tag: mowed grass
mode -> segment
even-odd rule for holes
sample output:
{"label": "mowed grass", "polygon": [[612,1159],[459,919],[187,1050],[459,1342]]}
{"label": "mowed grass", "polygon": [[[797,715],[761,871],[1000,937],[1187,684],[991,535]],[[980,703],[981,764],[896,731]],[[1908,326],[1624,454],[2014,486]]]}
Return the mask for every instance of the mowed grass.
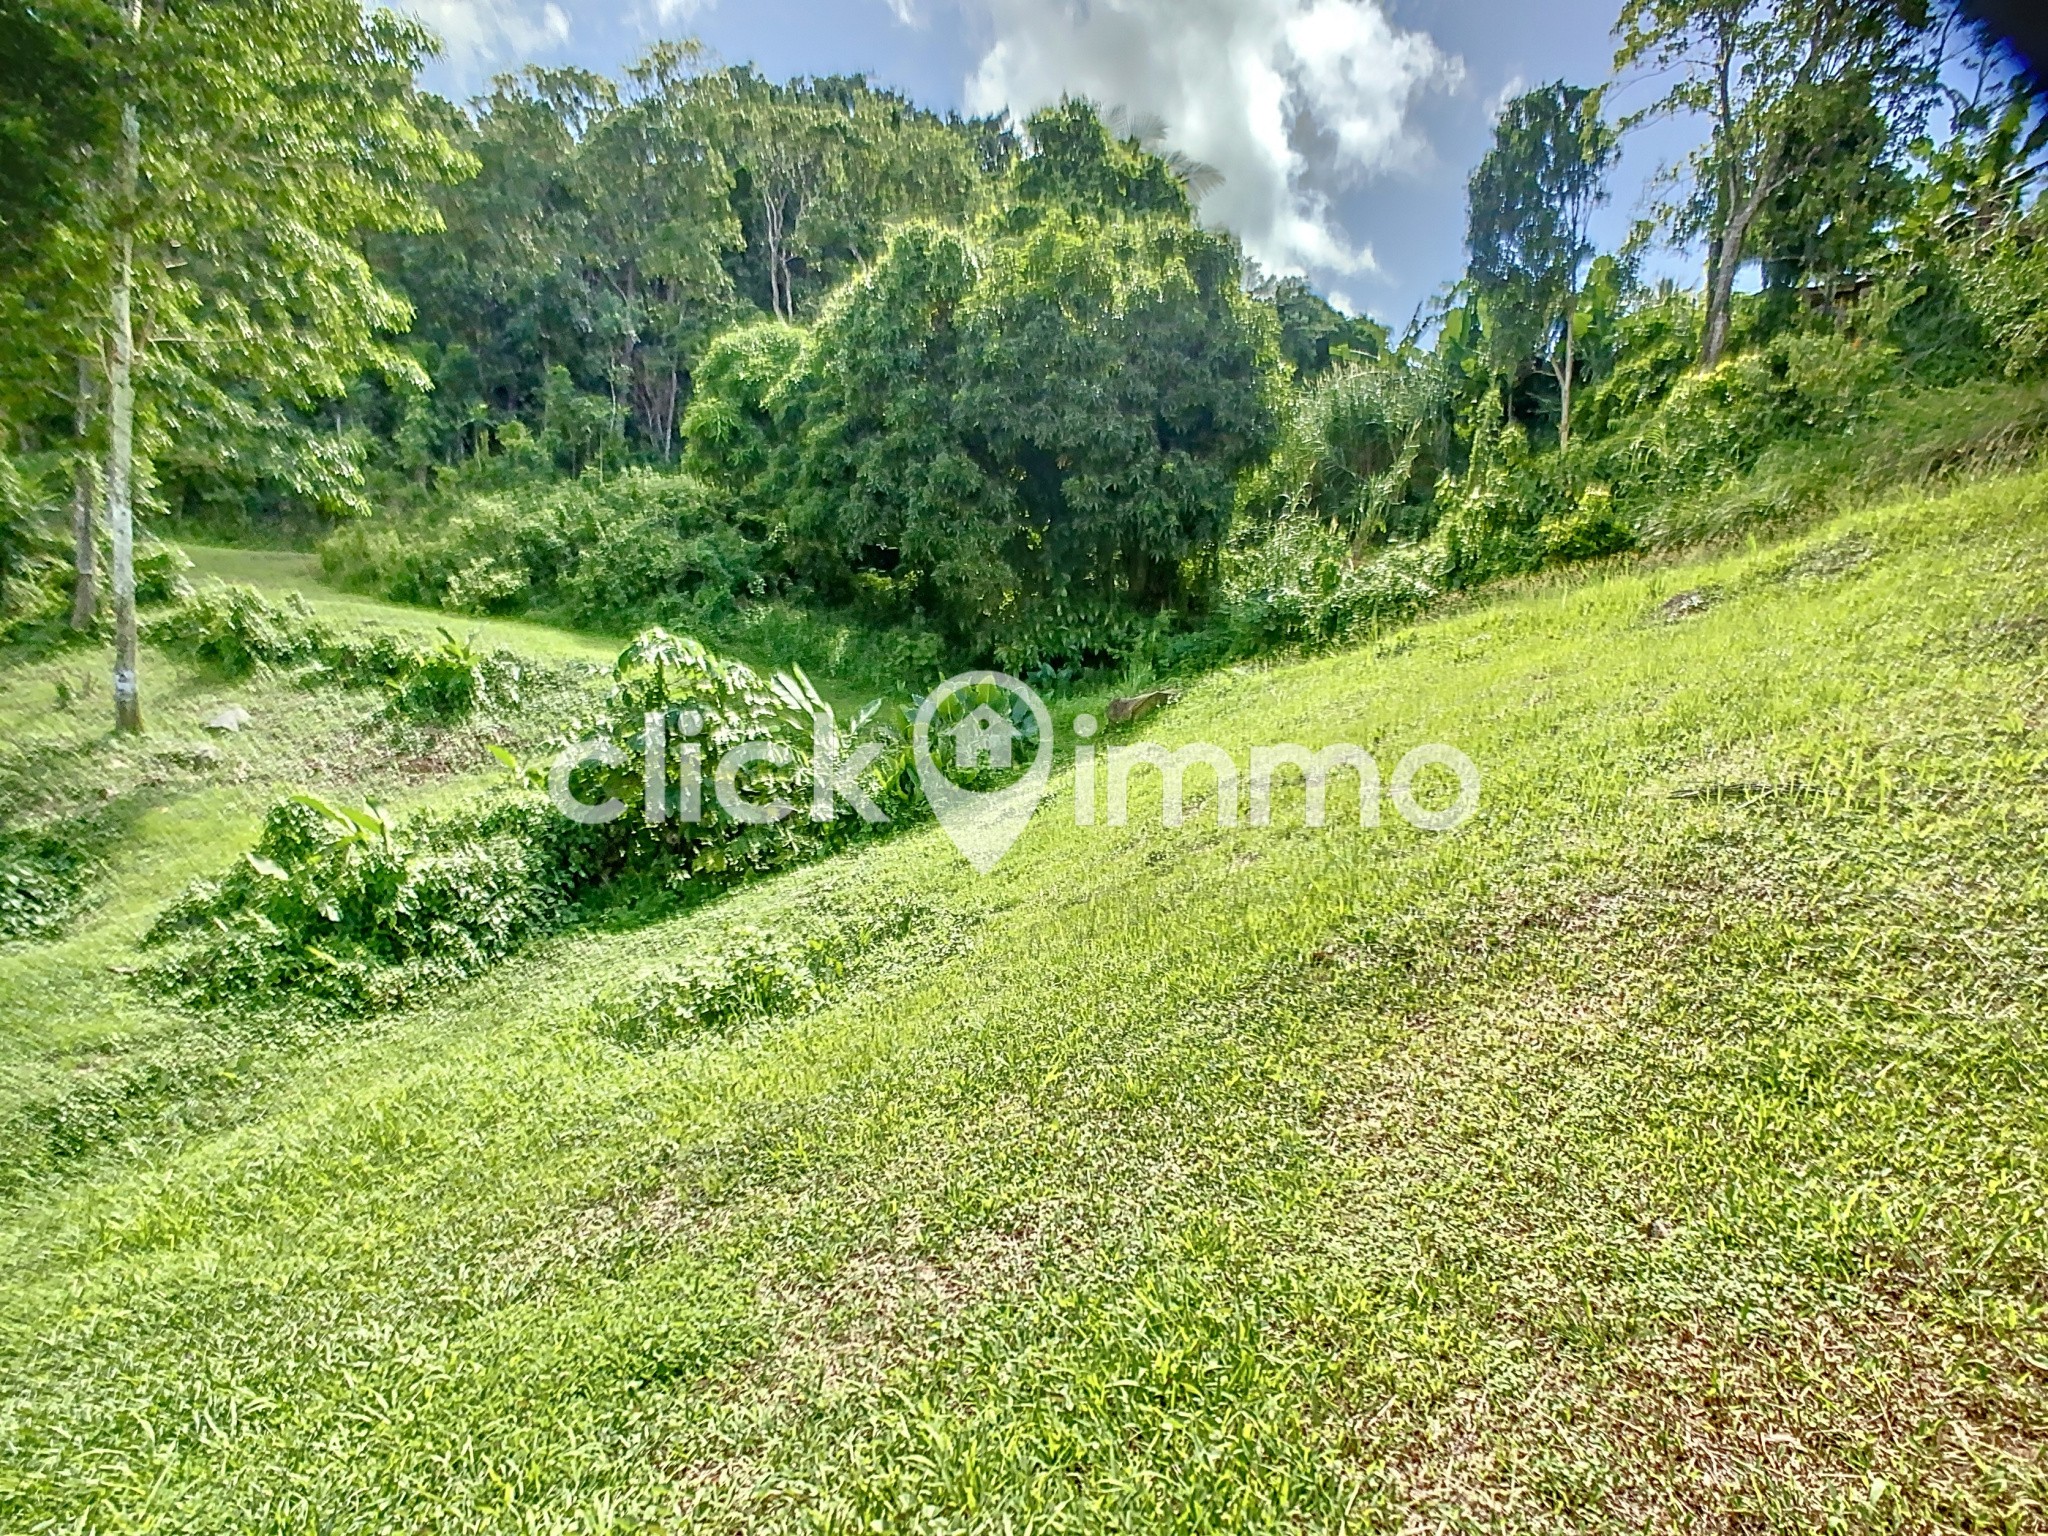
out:
{"label": "mowed grass", "polygon": [[[1142,778],[1128,828],[1073,826],[1070,777],[995,877],[978,878],[931,829],[768,882],[666,924],[555,941],[424,1011],[311,1045],[228,1126],[153,1134],[24,1188],[0,1216],[0,1527],[10,1531],[478,1531],[2039,1530],[2048,1524],[2048,1043],[2048,477],[2010,478],[1839,519],[1792,544],[1536,587],[1344,656],[1218,675],[1146,727],[1159,742],[1364,744],[1389,768],[1414,744],[1455,744],[1485,773],[1481,814],[1454,834],[1358,827],[1342,792],[1322,832],[1282,793],[1272,829],[1159,826],[1157,783]],[[719,954],[739,928],[810,930],[900,913],[813,1010],[659,1050],[625,1048],[591,1026],[590,1001],[677,957]]]}
{"label": "mowed grass", "polygon": [[[0,803],[12,827],[65,826],[97,864],[75,919],[43,942],[0,942],[0,1192],[29,1175],[147,1131],[155,1119],[177,1124],[218,1119],[222,1088],[241,1099],[276,1070],[280,1044],[296,1035],[265,1019],[225,1033],[158,1005],[125,978],[141,958],[137,944],[167,900],[199,877],[215,875],[254,843],[267,810],[286,794],[309,791],[348,805],[372,801],[401,813],[461,799],[505,777],[486,744],[500,741],[530,756],[558,729],[578,684],[562,677],[527,680],[532,712],[445,729],[391,719],[378,692],[308,688],[272,675],[230,681],[145,646],[141,666],[148,734],[122,739],[111,730],[111,646],[76,645],[0,665]],[[252,719],[236,734],[209,732],[204,722],[228,706],[240,706]]]}

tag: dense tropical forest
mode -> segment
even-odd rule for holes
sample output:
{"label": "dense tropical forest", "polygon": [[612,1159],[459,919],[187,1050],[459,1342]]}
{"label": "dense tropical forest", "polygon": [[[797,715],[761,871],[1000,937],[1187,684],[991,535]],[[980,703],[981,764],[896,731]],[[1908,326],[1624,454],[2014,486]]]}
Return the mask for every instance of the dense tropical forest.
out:
{"label": "dense tropical forest", "polygon": [[[1298,278],[1264,276],[1196,213],[1209,170],[1158,150],[1156,127],[1075,100],[1021,122],[941,117],[857,77],[774,82],[664,43],[615,81],[575,69],[525,69],[461,106],[416,87],[433,40],[388,12],[295,3],[228,37],[225,11],[197,4],[12,8],[1,409],[9,433],[8,623],[104,622],[108,525],[264,543],[317,541],[339,584],[461,614],[541,614],[617,634],[656,622],[716,637],[771,609],[853,625],[906,686],[938,663],[994,661],[1042,680],[1140,664],[1175,671],[1275,644],[1339,641],[1479,582],[1668,541],[1771,510],[1703,505],[1777,444],[1839,437],[1918,391],[2035,375],[2044,364],[2043,127],[2026,88],[1957,19],[1900,5],[1630,4],[1618,21],[1618,71],[1654,72],[1667,94],[1618,123],[1596,89],[1559,82],[1510,100],[1470,190],[1469,268],[1400,332],[1337,312]],[[1697,117],[1705,144],[1625,249],[1597,251],[1588,229],[1632,120]],[[1644,254],[1661,242],[1708,253],[1699,289],[1643,280]]]}
{"label": "dense tropical forest", "polygon": [[[1019,116],[936,113],[864,76],[777,80],[674,41],[618,74],[529,66],[458,102],[426,89],[438,41],[413,19],[346,0],[0,0],[0,1528],[10,1532],[2027,1531],[2048,1519],[2048,865],[2048,91],[1962,9],[1914,0],[1623,0],[1610,77],[1516,87],[1464,182],[1464,263],[1414,315],[1352,315],[1203,216],[1219,177],[1141,112],[1077,97]],[[1014,782],[949,734],[978,713],[1040,749],[1047,804],[992,876],[940,838],[913,745],[920,708],[956,789]],[[1444,743],[1485,779],[1455,827],[1382,811],[1378,771],[1267,783],[1240,817],[1234,764],[1284,741],[1393,764]],[[1644,187],[1622,178],[1623,148],[1650,123],[1679,124],[1699,147]],[[988,667],[1043,693],[1052,730],[992,681],[936,698],[947,675]],[[1118,750],[1158,757],[1097,804]],[[730,784],[704,782],[711,756],[759,744]]]}

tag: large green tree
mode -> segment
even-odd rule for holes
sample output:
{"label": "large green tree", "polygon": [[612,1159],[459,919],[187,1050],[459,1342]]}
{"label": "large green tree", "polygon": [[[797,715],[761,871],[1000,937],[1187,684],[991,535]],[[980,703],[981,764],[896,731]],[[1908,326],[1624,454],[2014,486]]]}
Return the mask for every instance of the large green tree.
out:
{"label": "large green tree", "polygon": [[[640,456],[670,459],[698,364],[715,333],[756,313],[806,319],[826,294],[878,255],[890,226],[914,216],[965,224],[981,209],[1015,146],[1000,122],[937,117],[856,77],[769,82],[746,68],[709,67],[694,45],[660,43],[627,73],[623,87],[585,70],[532,68],[500,79],[468,110],[438,107],[483,167],[475,179],[436,194],[445,229],[377,243],[378,268],[417,305],[414,345],[437,390],[364,401],[364,414],[396,442],[407,469],[466,456],[514,419],[546,435],[563,421],[570,392],[601,399],[623,443]],[[584,456],[575,442],[556,440],[557,459],[571,468]]]}
{"label": "large green tree", "polygon": [[1605,178],[1617,154],[1616,137],[1601,116],[1599,92],[1557,82],[1518,96],[1505,105],[1496,124],[1494,144],[1470,179],[1467,240],[1469,280],[1485,307],[1497,369],[1506,374],[1509,387],[1527,358],[1539,357],[1558,382],[1560,442],[1569,445],[1576,357],[1578,296],[1584,271],[1596,253],[1589,228],[1594,210],[1606,200]]}
{"label": "large green tree", "polygon": [[1708,252],[1701,365],[1715,366],[1727,348],[1738,272],[1753,257],[1759,224],[1773,206],[1797,205],[1816,180],[1878,175],[1877,156],[1866,142],[1853,165],[1844,161],[1852,142],[1838,130],[1875,112],[1887,125],[1887,134],[1910,134],[1934,84],[1926,0],[1627,0],[1618,23],[1617,69],[1673,81],[1663,97],[1635,120],[1674,115],[1702,116],[1710,128],[1707,144],[1691,159],[1691,197],[1672,211],[1672,231],[1682,239],[1704,238]]}
{"label": "large green tree", "polygon": [[1054,209],[1029,230],[981,245],[960,232],[915,225],[896,235],[884,257],[822,317],[796,380],[783,390],[793,446],[786,490],[790,534],[817,580],[863,571],[895,593],[902,607],[940,618],[961,642],[984,648],[1033,627],[1083,628],[1108,610],[1157,607],[1179,593],[1185,562],[1220,539],[1228,524],[1238,474],[1269,448],[1277,346],[1269,316],[1243,294],[1233,247],[1179,219],[1100,221]]}
{"label": "large green tree", "polygon": [[113,548],[117,728],[139,730],[132,555],[138,423],[168,438],[206,418],[256,427],[260,408],[303,412],[341,395],[363,367],[403,370],[407,360],[387,340],[409,318],[405,303],[378,284],[360,247],[366,230],[426,223],[424,185],[459,168],[452,151],[413,112],[413,75],[431,47],[426,32],[386,10],[365,12],[350,0],[275,0],[259,8],[211,0],[127,0],[105,58],[119,109],[116,131],[81,162],[90,195],[77,208],[67,286],[105,295],[98,338],[106,376],[106,507]]}

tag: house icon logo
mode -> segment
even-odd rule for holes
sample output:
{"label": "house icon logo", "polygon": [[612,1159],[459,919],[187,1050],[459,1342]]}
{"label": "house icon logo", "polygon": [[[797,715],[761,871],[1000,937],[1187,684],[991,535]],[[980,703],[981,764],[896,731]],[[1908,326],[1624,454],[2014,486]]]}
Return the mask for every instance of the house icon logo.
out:
{"label": "house icon logo", "polygon": [[1015,744],[1022,734],[1013,722],[988,704],[979,706],[946,733],[953,742],[955,766],[964,771],[1009,770],[1014,767]]}
{"label": "house icon logo", "polygon": [[[978,671],[949,679],[924,700],[913,722],[913,755],[918,778],[943,832],[981,874],[991,873],[1021,835],[1049,790],[1054,745],[1051,715],[1041,698],[1026,684],[1005,674]],[[954,783],[932,757],[932,727],[944,702],[963,691],[993,688],[1021,703],[1036,724],[1035,755],[1017,782],[993,791],[971,791]],[[957,770],[1010,770],[1017,767],[1017,744],[1031,739],[1012,717],[984,701],[946,729]]]}

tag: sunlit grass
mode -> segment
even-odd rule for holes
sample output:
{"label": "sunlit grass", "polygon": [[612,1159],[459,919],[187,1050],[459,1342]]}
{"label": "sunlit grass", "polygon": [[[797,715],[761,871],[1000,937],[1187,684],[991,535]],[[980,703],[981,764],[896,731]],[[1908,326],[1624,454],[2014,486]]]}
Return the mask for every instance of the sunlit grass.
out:
{"label": "sunlit grass", "polygon": [[[239,1045],[254,1081],[202,1085],[16,1192],[0,1233],[0,1525],[10,1530],[566,1530],[2033,1529],[2047,1518],[2048,1115],[2040,1025],[2048,992],[2048,479],[2036,475],[1842,517],[1792,543],[1538,588],[1335,657],[1218,674],[1145,727],[1157,741],[1362,743],[1388,768],[1413,744],[1453,743],[1486,773],[1482,815],[1452,836],[1356,827],[1343,796],[1320,834],[1282,794],[1274,829],[1161,828],[1149,785],[1125,829],[1072,826],[1069,777],[995,878],[981,880],[929,829],[753,887],[675,921],[557,940],[417,1013],[342,1033]],[[904,935],[850,960],[820,1009],[656,1051],[624,1048],[591,1027],[588,1003],[749,926],[773,930],[898,909],[919,914]],[[111,911],[53,949],[118,1012],[139,1006],[105,973],[131,921]],[[198,794],[162,834],[184,864],[235,857],[246,828]],[[133,903],[171,876],[123,854]]]}

